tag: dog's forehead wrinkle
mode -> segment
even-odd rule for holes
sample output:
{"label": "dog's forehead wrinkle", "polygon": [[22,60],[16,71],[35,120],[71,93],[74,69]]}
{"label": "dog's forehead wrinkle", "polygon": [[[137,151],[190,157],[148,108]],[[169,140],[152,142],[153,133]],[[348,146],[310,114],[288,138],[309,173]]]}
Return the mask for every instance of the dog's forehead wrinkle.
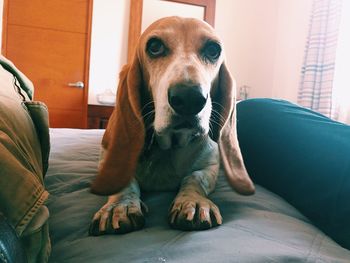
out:
{"label": "dog's forehead wrinkle", "polygon": [[170,28],[166,28],[156,29],[152,31],[148,34],[148,40],[152,38],[168,39],[170,37],[174,36],[175,32],[174,28],[168,27]]}

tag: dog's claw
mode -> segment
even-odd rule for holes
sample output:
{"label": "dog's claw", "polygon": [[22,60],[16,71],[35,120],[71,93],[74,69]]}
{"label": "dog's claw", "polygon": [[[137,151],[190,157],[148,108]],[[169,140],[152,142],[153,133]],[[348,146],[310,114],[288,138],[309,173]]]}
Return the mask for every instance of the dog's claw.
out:
{"label": "dog's claw", "polygon": [[97,220],[95,220],[91,222],[89,229],[89,235],[96,236],[104,234],[103,232],[99,230],[99,221]]}
{"label": "dog's claw", "polygon": [[201,196],[196,196],[196,198],[188,197],[178,196],[174,201],[170,210],[168,219],[170,226],[176,229],[185,230],[205,230],[222,224],[222,218],[220,212],[218,208],[213,202],[206,198]]}
{"label": "dog's claw", "polygon": [[109,204],[101,208],[94,216],[89,228],[89,234],[95,236],[106,234],[122,234],[134,231],[143,228],[145,224],[145,220],[144,215],[141,208],[140,203],[131,202],[129,203],[115,203]]}

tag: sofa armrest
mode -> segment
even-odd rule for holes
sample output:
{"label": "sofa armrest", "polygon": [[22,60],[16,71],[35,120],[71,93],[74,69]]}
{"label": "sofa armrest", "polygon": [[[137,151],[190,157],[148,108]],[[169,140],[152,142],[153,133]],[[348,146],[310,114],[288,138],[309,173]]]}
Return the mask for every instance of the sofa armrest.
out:
{"label": "sofa armrest", "polygon": [[19,239],[17,236],[15,231],[11,226],[6,220],[4,216],[0,212],[0,263],[16,263],[14,262],[22,263],[27,262],[27,260],[25,252]]}

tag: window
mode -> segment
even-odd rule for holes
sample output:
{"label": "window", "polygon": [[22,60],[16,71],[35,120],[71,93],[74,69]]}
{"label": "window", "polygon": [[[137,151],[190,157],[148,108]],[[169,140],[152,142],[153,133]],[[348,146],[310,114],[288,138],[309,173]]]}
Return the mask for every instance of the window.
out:
{"label": "window", "polygon": [[347,0],[342,2],[342,11],[339,32],[335,66],[335,74],[333,88],[332,104],[334,118],[342,122],[350,124],[350,1]]}

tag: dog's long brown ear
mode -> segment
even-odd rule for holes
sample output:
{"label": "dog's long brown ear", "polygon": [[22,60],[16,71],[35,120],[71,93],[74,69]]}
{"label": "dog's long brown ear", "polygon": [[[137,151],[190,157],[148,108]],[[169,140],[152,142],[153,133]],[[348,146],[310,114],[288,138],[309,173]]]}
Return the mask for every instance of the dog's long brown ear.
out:
{"label": "dog's long brown ear", "polygon": [[246,195],[253,194],[255,190],[254,186],[248,174],[244,164],[237,137],[236,122],[236,109],[235,105],[236,95],[235,84],[224,62],[220,68],[217,83],[211,93],[213,108],[211,119],[211,136],[214,141],[218,141],[221,161],[225,174],[230,184],[238,193]]}
{"label": "dog's long brown ear", "polygon": [[116,106],[111,116],[102,141],[102,145],[106,154],[100,164],[99,171],[97,176],[91,187],[91,191],[96,194],[107,195],[113,194],[123,189],[131,180],[134,176],[136,171],[137,162],[144,145],[145,135],[145,129],[141,109],[141,93],[143,89],[143,84],[139,60],[136,54],[133,62],[123,68],[120,74],[119,84],[117,94]]}

